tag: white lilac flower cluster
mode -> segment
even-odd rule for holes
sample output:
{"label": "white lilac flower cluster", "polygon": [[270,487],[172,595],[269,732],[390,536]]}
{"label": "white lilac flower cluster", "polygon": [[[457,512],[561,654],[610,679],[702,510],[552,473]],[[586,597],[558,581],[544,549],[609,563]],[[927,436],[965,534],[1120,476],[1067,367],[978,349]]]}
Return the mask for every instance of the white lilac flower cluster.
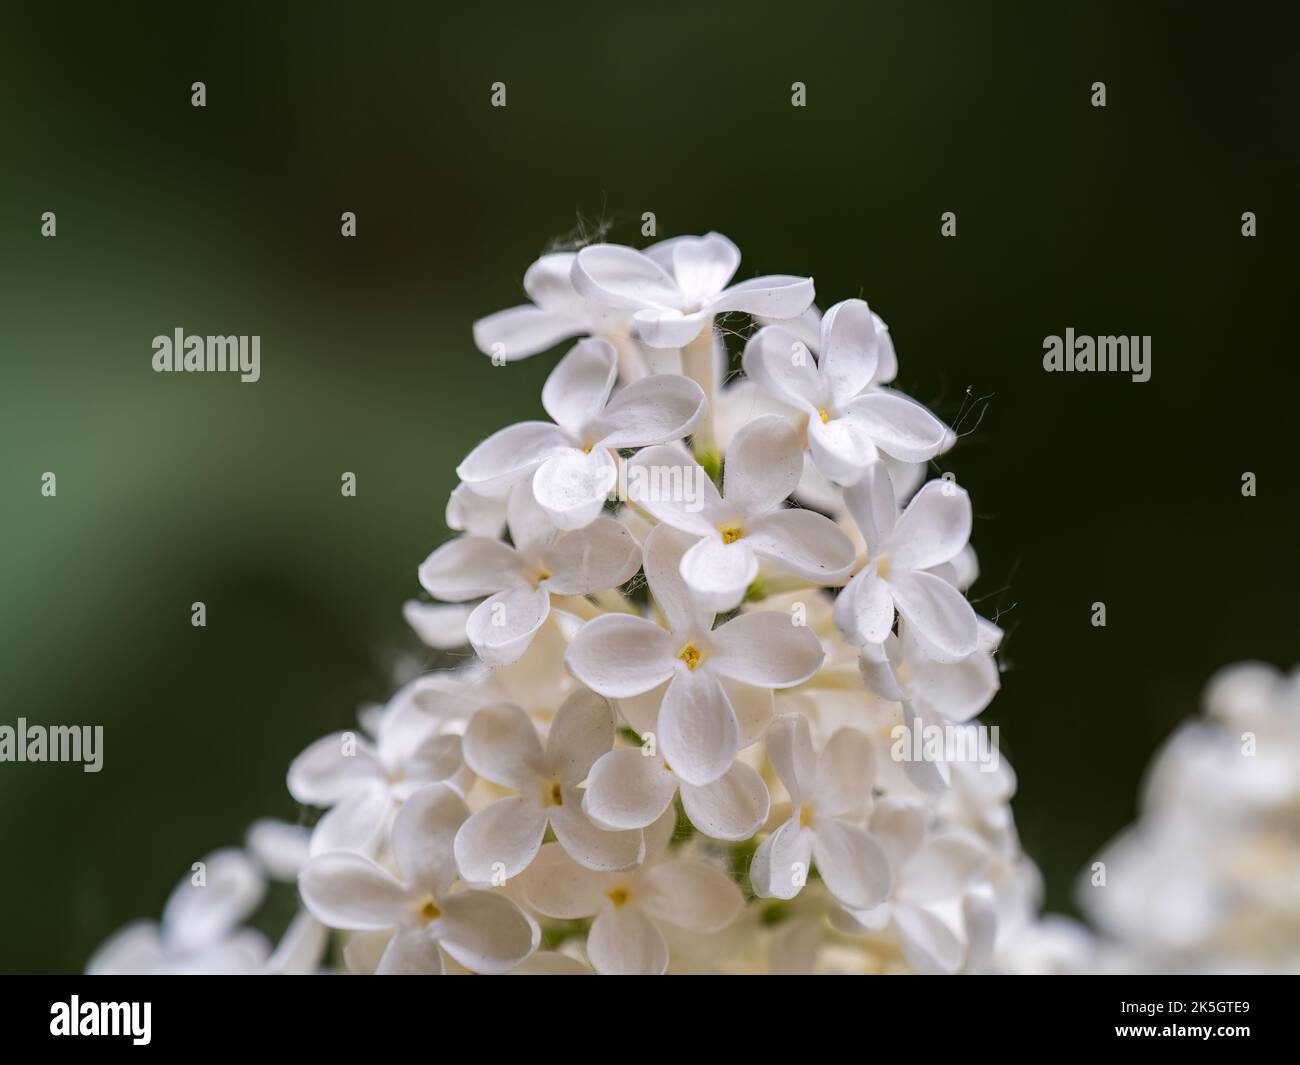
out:
{"label": "white lilac flower cluster", "polygon": [[[997,955],[1036,919],[1037,872],[1020,851],[1008,804],[1015,784],[1009,766],[945,757],[943,744],[921,759],[897,736],[931,728],[961,740],[998,689],[997,627],[977,616],[963,592],[975,576],[969,496],[949,475],[927,481],[927,463],[953,446],[955,434],[922,405],[889,386],[898,368],[887,325],[858,298],[817,311],[811,278],[766,275],[732,284],[741,256],[731,241],[715,233],[665,241],[641,251],[605,243],[541,257],[524,277],[530,302],[476,322],[475,343],[500,366],[580,337],[549,375],[540,400],[548,418],[500,428],[464,457],[446,515],[457,535],[419,566],[419,580],[434,602],[408,602],[405,617],[434,649],[473,648],[471,663],[421,675],[363,718],[363,730],[320,738],[292,763],[287,786],[298,803],[323,810],[298,858],[274,863],[296,873],[304,914],[278,949],[239,937],[258,877],[246,867],[222,891],[184,887],[132,958],[110,942],[94,968],[301,970],[321,928],[339,931],[338,964],[350,971],[383,973],[968,972],[998,968]],[[727,335],[749,323],[740,376],[728,375]]]}
{"label": "white lilac flower cluster", "polygon": [[1108,845],[1082,877],[1078,890],[1080,905],[1102,934],[1091,967],[1108,972],[1300,973],[1300,669],[1287,676],[1262,663],[1246,663],[1226,668],[1211,680],[1204,698],[1204,716],[1181,725],[1156,756],[1148,772],[1138,821]]}

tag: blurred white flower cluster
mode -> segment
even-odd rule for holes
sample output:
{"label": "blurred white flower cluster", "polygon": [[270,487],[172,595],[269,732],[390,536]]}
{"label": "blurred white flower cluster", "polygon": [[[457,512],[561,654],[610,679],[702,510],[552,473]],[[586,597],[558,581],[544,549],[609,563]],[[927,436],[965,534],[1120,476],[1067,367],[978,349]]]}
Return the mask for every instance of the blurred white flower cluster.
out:
{"label": "blurred white flower cluster", "polygon": [[[858,298],[817,310],[812,279],[780,275],[733,282],[741,256],[724,236],[668,239],[643,251],[603,244],[540,258],[524,277],[531,302],[476,322],[475,342],[499,367],[579,336],[551,373],[540,396],[547,418],[499,428],[464,457],[446,518],[459,535],[430,554],[418,575],[431,600],[407,603],[406,618],[433,649],[473,648],[470,663],[421,675],[363,718],[362,729],[318,739],[289,768],[288,787],[296,801],[323,812],[297,854],[271,863],[297,881],[304,909],[277,951],[238,930],[260,890],[255,868],[221,889],[183,885],[162,926],[122,932],[91,963],[96,971],[301,971],[329,965],[360,973],[958,973],[1024,967],[1022,945],[1037,926],[1038,872],[1021,854],[1009,808],[1015,777],[976,719],[998,690],[997,627],[976,615],[963,591],[975,578],[969,495],[949,474],[928,481],[926,464],[952,446],[956,435],[923,406],[889,386],[898,369],[888,327]],[[726,338],[750,323],[739,376],[730,374]],[[325,958],[326,928],[340,948]]]}
{"label": "blurred white flower cluster", "polygon": [[1092,967],[1109,972],[1300,973],[1300,670],[1286,675],[1263,663],[1246,663],[1225,668],[1209,682],[1204,701],[1204,716],[1182,724],[1158,753],[1148,772],[1138,821],[1108,845],[1080,879],[1079,903],[1102,935]]}

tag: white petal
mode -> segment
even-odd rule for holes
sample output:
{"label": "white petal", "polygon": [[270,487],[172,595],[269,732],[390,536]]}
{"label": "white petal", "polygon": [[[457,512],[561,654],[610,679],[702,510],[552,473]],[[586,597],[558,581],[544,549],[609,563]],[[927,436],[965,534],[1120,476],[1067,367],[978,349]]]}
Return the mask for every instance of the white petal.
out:
{"label": "white petal", "polygon": [[835,601],[835,621],[847,639],[856,644],[880,644],[890,635],[894,618],[894,603],[890,586],[876,575],[874,566],[869,566],[854,577]]}
{"label": "white petal", "polygon": [[474,322],[473,331],[475,345],[482,353],[510,362],[531,356],[583,331],[586,322],[567,313],[551,311],[529,305],[521,305],[490,314]]}
{"label": "white petal", "polygon": [[265,964],[268,973],[274,975],[309,975],[318,971],[329,940],[329,930],[306,909],[300,909],[293,918],[277,944],[274,952]]}
{"label": "white petal", "polygon": [[811,510],[790,508],[773,511],[753,521],[745,538],[752,550],[778,567],[819,585],[834,586],[847,580],[856,562],[856,552],[847,535],[830,519]]}
{"label": "white petal", "polygon": [[575,677],[594,691],[611,698],[622,698],[643,693],[661,684],[673,675],[677,650],[669,633],[647,620],[623,614],[608,614],[597,617],[585,624],[572,641],[565,658],[566,664]]}
{"label": "white petal", "polygon": [[617,482],[617,470],[612,454],[607,450],[598,447],[587,454],[579,449],[569,449],[552,455],[535,472],[532,482],[533,495],[552,521],[561,529],[581,529],[598,517]]}
{"label": "white petal", "polygon": [[798,806],[815,795],[817,762],[808,721],[802,714],[782,714],[773,721],[766,738],[766,750],[768,758],[789,793],[793,804]]}
{"label": "white petal", "polygon": [[709,312],[701,311],[685,314],[675,309],[651,308],[637,311],[633,317],[637,335],[646,346],[657,349],[682,348],[695,341],[711,320]]}
{"label": "white petal", "polygon": [[295,881],[298,872],[309,856],[310,830],[304,826],[292,824],[270,818],[262,818],[252,824],[246,834],[246,845],[248,850],[271,878],[279,881]]}
{"label": "white petal", "polygon": [[503,496],[482,495],[468,485],[461,482],[450,494],[445,511],[445,519],[449,528],[459,532],[465,532],[496,540],[501,539],[505,520],[505,500]]}
{"label": "white petal", "polygon": [[970,499],[966,490],[953,482],[940,480],[926,483],[909,504],[897,522],[893,536],[892,560],[894,564],[910,569],[927,569],[948,562],[957,556],[969,541],[972,520]]}
{"label": "white petal", "polygon": [[164,936],[169,945],[197,948],[216,943],[227,935],[255,909],[265,893],[265,882],[258,868],[243,851],[235,848],[225,848],[208,855],[203,861],[204,882],[196,883],[193,874],[187,875],[169,897],[162,918]]}
{"label": "white petal", "polygon": [[456,863],[464,879],[469,883],[498,885],[522,872],[535,857],[541,845],[547,824],[546,811],[531,797],[520,795],[499,799],[468,817],[455,836],[454,851]]}
{"label": "white petal", "polygon": [[910,627],[914,636],[930,656],[940,661],[951,662],[967,657],[977,649],[979,632],[973,609],[963,595],[941,578],[922,571],[894,571],[888,581],[898,610]]}
{"label": "white petal", "polygon": [[421,585],[432,595],[439,599],[458,602],[494,594],[518,580],[522,567],[518,554],[512,547],[498,541],[476,536],[461,536],[444,544],[431,553],[419,567],[418,575]]}
{"label": "white petal", "polygon": [[721,500],[713,483],[703,469],[679,448],[671,445],[657,445],[640,450],[628,463],[626,470],[628,500],[642,507],[658,520],[698,536],[716,534],[708,516],[721,508]]}
{"label": "white petal", "polygon": [[711,314],[738,311],[773,319],[793,318],[803,313],[813,301],[815,293],[812,279],[785,275],[770,275],[743,281],[726,289],[707,307]]}
{"label": "white petal", "polygon": [[658,726],[658,746],[663,757],[680,780],[689,784],[702,785],[718,779],[733,763],[738,752],[738,724],[729,702],[716,676],[707,669],[688,670],[682,667],[672,679],[661,704]]}
{"label": "white petal", "polygon": [[831,735],[819,756],[817,768],[816,807],[818,815],[832,818],[864,816],[871,799],[874,780],[875,754],[871,738],[863,732],[850,728],[841,728]]}
{"label": "white petal", "polygon": [[888,470],[883,462],[875,462],[868,467],[857,482],[843,490],[844,503],[862,535],[872,558],[891,541],[898,515],[893,484]]}
{"label": "white petal", "polygon": [[551,918],[569,920],[596,915],[614,879],[611,874],[594,872],[578,864],[556,843],[548,843],[542,847],[536,858],[523,875],[520,881],[524,901],[536,911]]}
{"label": "white petal", "polygon": [[684,237],[674,240],[671,249],[673,275],[684,296],[694,304],[700,304],[718,295],[735,273],[740,263],[740,252],[733,242],[718,233],[710,233],[701,237]]}
{"label": "white petal", "polygon": [[362,855],[346,853],[329,853],[311,859],[299,875],[299,891],[306,905],[319,920],[332,928],[358,930],[393,928],[402,924],[411,911],[414,900],[404,887],[383,868]]}
{"label": "white petal", "polygon": [[580,864],[593,870],[607,872],[629,869],[644,858],[644,842],[641,830],[608,830],[593,824],[582,808],[582,793],[576,788],[566,787],[563,792],[563,802],[559,807],[550,807],[550,823],[557,840],[569,855]]}
{"label": "white petal", "polygon": [[567,783],[577,784],[584,780],[597,759],[611,750],[615,739],[615,727],[613,711],[606,700],[592,691],[580,689],[570,695],[555,714],[546,741],[545,758],[549,773],[557,774]]}
{"label": "white petal", "polygon": [[660,975],[667,969],[668,949],[663,936],[648,918],[634,905],[615,906],[607,903],[600,910],[589,932],[587,943],[587,953],[594,968],[603,975]]}
{"label": "white petal", "polygon": [[403,618],[425,645],[436,650],[454,650],[467,645],[466,622],[473,608],[459,604],[433,604],[409,599],[403,605]]}
{"label": "white petal", "polygon": [[743,683],[724,676],[721,683],[736,716],[739,727],[740,746],[742,750],[761,739],[771,722],[775,708],[775,698],[772,690]]}
{"label": "white petal", "polygon": [[828,309],[822,321],[820,354],[818,368],[834,403],[839,407],[857,396],[871,381],[877,370],[877,341],[873,317],[866,303],[859,299],[850,299],[837,304]]}
{"label": "white petal", "polygon": [[609,341],[599,338],[587,338],[576,345],[558,362],[542,388],[542,405],[553,421],[573,437],[578,437],[586,424],[597,416],[604,407],[614,386],[617,374],[617,352]]}
{"label": "white petal", "polygon": [[383,773],[371,744],[354,732],[336,732],[318,739],[294,759],[289,768],[287,782],[290,793],[300,803],[323,807],[333,806],[360,790],[382,781]]}
{"label": "white petal", "polygon": [[606,448],[624,448],[666,444],[679,440],[693,431],[699,424],[707,411],[707,400],[700,386],[687,377],[674,374],[657,374],[637,380],[619,391],[604,410],[594,431],[601,433],[600,446]]}
{"label": "white petal", "polygon": [[[532,578],[528,563],[535,561],[538,555],[548,549],[561,534],[560,528],[535,496],[532,482],[526,479],[513,487],[507,495],[507,526],[513,546],[520,559],[520,573],[526,578]],[[576,452],[576,448],[558,450],[552,457],[562,459]]]}
{"label": "white petal", "polygon": [[939,454],[952,444],[953,436],[950,430],[922,405],[900,393],[887,390],[877,390],[855,399],[842,410],[842,416],[853,420],[881,451],[906,462],[923,462]]}
{"label": "white petal", "polygon": [[980,650],[957,663],[947,664],[921,659],[913,664],[912,688],[918,693],[918,699],[951,722],[960,723],[971,720],[988,706],[1001,683],[996,663],[990,654]]}
{"label": "white petal", "polygon": [[524,275],[523,288],[530,299],[538,306],[548,310],[568,313],[576,317],[582,316],[586,311],[585,301],[573,286],[571,275],[576,253],[561,252],[543,255],[530,266]]}
{"label": "white petal", "polygon": [[758,573],[758,561],[746,537],[727,545],[717,533],[711,532],[688,549],[682,557],[679,569],[683,580],[701,609],[711,613],[721,613],[735,608],[741,602],[747,589]]}
{"label": "white petal", "polygon": [[560,427],[547,422],[531,421],[509,426],[493,434],[476,446],[457,467],[457,476],[480,492],[499,494],[527,476],[558,449],[572,447],[572,443]]}
{"label": "white petal", "polygon": [[588,778],[583,800],[583,808],[595,822],[611,829],[630,829],[647,827],[667,810],[677,790],[677,779],[667,768],[661,758],[646,756],[640,748],[621,748],[605,754],[595,763]]}
{"label": "white petal", "polygon": [[794,492],[802,475],[803,449],[796,432],[788,420],[777,415],[764,415],[749,423],[737,433],[726,452],[723,476],[723,494],[728,508],[735,508],[744,518],[754,518],[775,508]]}
{"label": "white petal", "polygon": [[409,888],[438,895],[448,890],[455,879],[457,870],[453,847],[457,832],[469,816],[469,810],[461,796],[452,788],[443,784],[432,784],[418,790],[405,802],[393,821],[391,844],[394,858],[403,881]]}
{"label": "white petal", "polygon": [[165,958],[158,925],[153,921],[140,920],[131,923],[116,932],[95,951],[86,967],[86,975],[152,975],[164,965]]}
{"label": "white petal", "polygon": [[431,927],[442,949],[471,972],[490,975],[503,973],[517,965],[536,949],[539,938],[539,929],[508,897],[486,891],[470,890],[439,900],[443,915]]}
{"label": "white petal", "polygon": [[743,761],[737,761],[717,780],[699,787],[683,784],[681,790],[683,807],[689,820],[699,832],[712,838],[730,841],[750,839],[766,821],[770,808],[770,798],[767,786],[757,771]]}
{"label": "white petal", "polygon": [[658,864],[647,869],[638,884],[644,894],[638,898],[638,904],[657,919],[697,933],[713,933],[727,927],[744,910],[744,898],[733,880],[719,869],[697,860],[679,859]]}
{"label": "white petal", "polygon": [[819,818],[813,830],[813,859],[829,891],[843,904],[853,909],[870,909],[888,897],[891,882],[889,865],[883,850],[863,828],[834,818]]}
{"label": "white petal", "polygon": [[824,652],[819,640],[808,626],[795,625],[792,616],[782,611],[759,611],[737,616],[710,633],[711,654],[708,661],[714,671],[743,683],[768,688],[792,687],[805,681],[815,673],[824,659]]}
{"label": "white petal", "polygon": [[334,807],[319,820],[312,830],[310,854],[314,856],[335,851],[350,851],[374,856],[383,844],[396,805],[387,788],[375,786],[363,789]]}
{"label": "white petal", "polygon": [[405,782],[414,782],[420,785],[445,782],[453,783],[461,772],[469,773],[463,762],[462,741],[460,736],[452,734],[429,735],[403,758]]}
{"label": "white petal", "polygon": [[586,298],[601,305],[631,309],[678,306],[683,301],[676,282],[649,257],[633,249],[617,245],[597,244],[581,249],[572,267],[572,280],[577,291]]}
{"label": "white petal", "polygon": [[761,898],[791,899],[799,894],[810,872],[813,838],[811,831],[801,826],[797,815],[779,826],[758,847],[751,862],[750,879],[754,892]]}
{"label": "white petal", "polygon": [[631,578],[641,566],[641,550],[625,525],[611,518],[598,518],[585,528],[575,530],[560,537],[541,558],[551,575],[547,583],[548,591],[560,595],[585,595],[619,586]]}
{"label": "white petal", "polygon": [[700,604],[692,593],[681,573],[681,561],[687,551],[697,542],[695,537],[667,524],[660,524],[651,530],[644,542],[643,561],[650,594],[662,613],[669,629],[677,634],[704,633],[712,627],[713,612]]}
{"label": "white petal", "polygon": [[508,588],[485,600],[472,611],[466,625],[467,636],[476,653],[487,665],[502,665],[517,661],[527,649],[533,637],[549,615],[550,597],[546,587],[534,588],[526,584]]}
{"label": "white petal", "polygon": [[743,372],[773,398],[817,418],[819,408],[826,402],[816,367],[807,344],[781,326],[766,326],[747,341],[743,357]]}
{"label": "white petal", "polygon": [[531,788],[546,773],[546,761],[536,728],[526,713],[516,705],[504,703],[481,708],[470,719],[463,738],[463,755],[466,762],[476,774],[495,783],[520,790]]}
{"label": "white petal", "polygon": [[879,453],[871,439],[851,418],[833,417],[824,424],[819,417],[810,418],[807,432],[809,452],[818,470],[836,484],[851,485],[859,481],[870,465],[878,459]]}
{"label": "white petal", "polygon": [[442,975],[444,967],[441,953],[436,941],[423,929],[402,929],[393,935],[383,953],[375,970],[375,975]]}
{"label": "white petal", "polygon": [[913,970],[923,975],[955,974],[961,966],[963,951],[960,943],[952,931],[934,914],[920,907],[904,905],[895,909],[894,920],[905,959]]}

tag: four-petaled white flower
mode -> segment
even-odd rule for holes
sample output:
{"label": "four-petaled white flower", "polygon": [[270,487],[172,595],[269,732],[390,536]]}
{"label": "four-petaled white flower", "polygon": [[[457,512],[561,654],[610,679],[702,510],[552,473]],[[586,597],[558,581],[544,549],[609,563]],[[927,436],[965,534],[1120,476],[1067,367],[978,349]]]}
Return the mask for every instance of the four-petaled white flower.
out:
{"label": "four-petaled white flower", "polygon": [[903,462],[925,462],[950,446],[954,438],[950,430],[923,406],[895,391],[870,386],[878,371],[878,335],[873,316],[864,300],[851,299],[832,306],[821,320],[819,356],[815,363],[807,346],[791,332],[779,326],[766,326],[751,338],[744,351],[744,372],[774,398],[806,415],[808,447],[818,470],[838,484],[855,484],[882,451]]}
{"label": "four-petaled white flower", "polygon": [[442,951],[471,972],[487,974],[504,973],[520,963],[537,948],[540,929],[512,900],[497,892],[475,889],[453,890],[457,879],[452,840],[470,813],[459,793],[447,786],[436,784],[418,791],[405,803],[392,824],[391,848],[397,875],[363,855],[344,851],[316,856],[299,873],[299,890],[306,905],[319,920],[336,929],[393,932],[376,971],[381,974],[442,973],[444,966]]}
{"label": "four-petaled white flower", "polygon": [[523,871],[536,856],[549,824],[561,846],[579,863],[596,870],[623,870],[637,863],[645,853],[641,831],[611,831],[595,825],[583,811],[580,786],[595,761],[612,748],[615,737],[614,715],[606,700],[590,691],[574,691],[556,713],[543,747],[533,721],[517,706],[506,704],[480,709],[470,720],[464,739],[465,760],[482,778],[516,790],[519,794],[496,800],[472,815],[456,834],[455,856],[462,875],[467,882],[499,884]]}
{"label": "four-petaled white flower", "polygon": [[524,901],[541,914],[558,919],[594,918],[586,942],[587,956],[596,972],[608,975],[660,975],[668,968],[669,952],[660,923],[702,934],[718,932],[735,920],[744,907],[743,897],[733,881],[721,870],[697,860],[668,858],[665,854],[673,823],[671,812],[659,820],[647,834],[647,858],[637,869],[624,873],[597,873],[577,865],[556,844],[545,845],[522,879]]}
{"label": "four-petaled white flower", "polygon": [[747,685],[770,689],[792,687],[812,677],[825,655],[817,636],[785,614],[771,611],[742,614],[714,629],[712,612],[699,606],[683,583],[664,578],[675,570],[690,539],[667,525],[654,528],[645,543],[645,567],[651,594],[664,615],[667,629],[647,619],[626,614],[605,614],[586,623],[571,642],[565,661],[571,673],[591,689],[613,699],[634,697],[668,682],[658,716],[658,748],[678,779],[696,787],[717,781],[731,768],[739,749],[740,726],[721,680],[726,676]]}
{"label": "four-petaled white flower", "polygon": [[835,600],[835,621],[848,640],[859,645],[883,643],[893,627],[895,610],[910,625],[913,636],[930,657],[943,662],[959,661],[977,651],[979,632],[976,616],[968,601],[949,580],[931,570],[950,564],[968,543],[971,526],[971,507],[967,491],[948,479],[925,483],[900,516],[890,476],[882,463],[874,463],[858,483],[843,490],[845,502],[867,545],[867,561]]}
{"label": "four-petaled white flower", "polygon": [[462,601],[487,596],[469,615],[465,625],[468,639],[482,660],[490,665],[503,665],[519,660],[550,613],[552,595],[580,596],[621,585],[635,574],[641,561],[638,546],[624,525],[611,518],[597,518],[583,528],[566,532],[556,527],[537,504],[528,485],[522,483],[510,493],[508,524],[513,546],[482,536],[464,535],[437,548],[420,567],[419,579],[427,591],[441,600]]}
{"label": "four-petaled white flower", "polygon": [[592,338],[578,343],[555,367],[543,388],[542,403],[555,422],[528,421],[503,428],[476,446],[456,469],[459,478],[479,493],[499,493],[531,475],[535,498],[560,528],[579,529],[597,517],[618,479],[616,449],[668,443],[688,436],[704,416],[708,404],[700,386],[679,374],[659,374],[641,378],[612,393],[617,375],[619,357],[607,340]]}
{"label": "four-petaled white flower", "polygon": [[767,739],[767,755],[790,796],[792,812],[757,848],[750,867],[750,880],[758,896],[791,899],[800,892],[814,863],[828,890],[844,905],[867,910],[884,900],[890,888],[890,868],[884,851],[862,825],[872,798],[874,758],[871,740],[865,733],[846,728],[834,732],[819,755],[814,749],[807,720],[800,714],[779,716],[771,725]]}
{"label": "four-petaled white flower", "polygon": [[439,732],[439,721],[409,698],[398,698],[378,716],[375,742],[353,731],[331,733],[314,742],[291,763],[287,779],[289,792],[300,803],[329,809],[312,830],[311,854],[345,850],[374,854],[381,850],[396,810],[416,790],[433,783],[449,783],[463,793],[473,781],[473,775],[463,764],[460,736]]}
{"label": "four-petaled white flower", "polygon": [[581,249],[572,267],[572,283],[577,292],[598,305],[632,311],[636,332],[649,347],[680,348],[698,337],[715,314],[743,312],[779,319],[792,318],[806,311],[815,296],[812,279],[785,275],[762,276],[727,287],[740,264],[740,252],[730,240],[714,232],[701,237],[686,236],[660,242],[642,252],[621,245],[601,244]]}
{"label": "four-petaled white flower", "polygon": [[[737,433],[726,453],[721,496],[703,471],[674,447],[652,447],[642,450],[629,462],[629,484],[642,486],[632,497],[658,520],[690,534],[697,542],[682,556],[682,575],[702,604],[720,613],[736,607],[757,575],[760,559],[818,585],[838,585],[851,573],[855,555],[852,542],[833,521],[814,511],[784,506],[800,480],[804,452],[791,423],[776,414],[759,417]],[[698,485],[700,499],[662,489],[678,481]],[[676,470],[677,479],[664,472]]]}

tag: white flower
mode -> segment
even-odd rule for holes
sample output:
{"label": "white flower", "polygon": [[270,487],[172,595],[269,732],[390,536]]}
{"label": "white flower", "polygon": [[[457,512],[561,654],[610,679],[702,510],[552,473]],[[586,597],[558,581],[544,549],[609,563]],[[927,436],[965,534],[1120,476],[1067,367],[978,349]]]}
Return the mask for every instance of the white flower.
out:
{"label": "white flower", "polygon": [[161,922],[139,921],[126,926],[104,943],[86,965],[88,975],[121,975],[250,974],[264,971],[271,950],[261,933],[240,927],[262,901],[266,884],[259,870],[244,852],[231,847],[208,854],[198,868],[181,880],[167,901]]}
{"label": "white flower", "polygon": [[700,934],[716,932],[730,924],[741,912],[745,902],[735,883],[720,870],[697,860],[666,857],[667,842],[672,826],[671,813],[660,820],[648,834],[645,864],[627,873],[597,873],[575,864],[558,845],[547,844],[521,880],[525,903],[545,916],[569,920],[594,917],[586,942],[587,953],[594,970],[604,975],[660,975],[669,965],[669,948],[659,924],[673,925]]}
{"label": "white flower", "polygon": [[615,731],[613,713],[605,700],[587,690],[575,691],[554,716],[544,747],[530,718],[518,707],[507,704],[481,709],[471,719],[465,735],[465,760],[483,778],[519,793],[493,802],[471,816],[456,834],[455,856],[462,875],[467,882],[499,884],[521,872],[535,858],[549,824],[562,846],[579,862],[593,869],[612,870],[628,868],[640,860],[644,851],[641,831],[611,831],[595,826],[583,811],[580,786],[595,760],[613,746]]}
{"label": "white flower", "polygon": [[874,907],[866,910],[850,908],[834,922],[843,930],[892,931],[911,969],[924,974],[956,973],[987,959],[996,935],[996,918],[982,889],[981,877],[989,854],[976,838],[960,831],[931,831],[929,810],[915,802],[886,799],[877,805],[870,820],[871,833],[887,853],[893,874],[889,896]]}
{"label": "white flower", "polygon": [[693,501],[673,493],[645,489],[633,499],[660,521],[689,533],[697,542],[682,556],[682,575],[701,603],[720,612],[736,608],[758,572],[759,558],[817,585],[841,584],[851,571],[855,555],[851,541],[833,521],[813,511],[786,507],[785,502],[800,481],[803,450],[793,427],[782,417],[768,414],[753,421],[737,434],[726,453],[721,497],[700,468],[672,447],[650,447],[639,452],[629,463],[629,484],[634,470],[645,471],[637,480],[648,486],[669,482],[661,471],[679,470],[701,488],[699,499]]}
{"label": "white flower", "polygon": [[692,432],[708,409],[704,393],[694,381],[677,374],[652,375],[630,383],[611,396],[617,375],[618,354],[608,341],[594,338],[580,342],[554,368],[543,389],[542,404],[555,423],[536,421],[518,423],[497,432],[476,446],[457,468],[458,477],[480,494],[499,494],[529,475],[537,501],[560,527],[570,529],[583,527],[598,515],[617,480],[615,450],[676,441]]}
{"label": "white flower", "polygon": [[718,780],[733,765],[740,746],[740,725],[721,681],[726,676],[747,685],[771,689],[795,686],[814,674],[825,655],[816,636],[806,628],[796,626],[788,615],[772,612],[742,614],[713,630],[713,615],[691,598],[684,584],[663,577],[673,572],[689,539],[667,526],[658,526],[645,541],[645,567],[650,590],[665,619],[667,629],[644,618],[623,614],[606,614],[586,623],[571,643],[565,660],[571,672],[591,689],[615,700],[637,696],[668,682],[657,720],[658,748],[679,780],[698,787]]}
{"label": "white flower", "polygon": [[934,457],[953,442],[952,432],[923,406],[897,392],[870,386],[878,368],[878,338],[872,315],[864,301],[854,299],[829,308],[821,324],[820,356],[815,364],[805,344],[782,327],[768,326],[756,333],[745,346],[744,372],[775,398],[807,416],[808,447],[818,469],[834,483],[854,484],[882,451],[903,462],[922,462]]}
{"label": "white flower", "polygon": [[617,586],[635,574],[640,563],[638,546],[625,527],[612,518],[597,518],[583,528],[567,532],[556,527],[537,504],[528,485],[518,485],[510,495],[508,524],[513,546],[481,536],[464,535],[437,548],[419,568],[419,579],[427,591],[442,600],[461,601],[487,596],[467,617],[467,638],[482,660],[492,666],[518,661],[551,611],[551,596],[580,596]]}
{"label": "white flower", "polygon": [[937,660],[929,655],[915,638],[910,625],[901,622],[898,635],[890,634],[882,644],[866,644],[859,659],[861,672],[867,687],[883,698],[917,707],[926,716],[937,715],[950,722],[963,723],[971,720],[987,707],[1001,685],[994,652],[1003,635],[1000,628],[978,617],[979,648],[970,655],[955,662]]}
{"label": "white flower", "polygon": [[913,636],[930,657],[940,661],[955,662],[977,651],[979,634],[975,613],[963,595],[947,579],[930,571],[951,562],[968,543],[971,525],[971,508],[968,493],[952,481],[932,481],[923,486],[900,516],[890,477],[882,463],[873,464],[857,484],[844,489],[845,502],[867,545],[867,562],[838,596],[835,606],[835,621],[850,642],[860,644],[882,644],[893,626],[895,608],[911,628]]}
{"label": "white flower", "polygon": [[346,852],[317,855],[304,867],[299,878],[300,892],[308,908],[323,923],[335,929],[393,932],[376,971],[382,973],[442,973],[444,966],[442,951],[473,973],[506,973],[536,950],[540,930],[508,897],[491,891],[470,889],[455,891],[454,836],[469,814],[461,795],[448,786],[434,784],[413,794],[393,821],[391,845],[397,876],[364,855]]}
{"label": "white flower", "polygon": [[815,298],[812,279],[781,275],[756,278],[727,287],[740,264],[740,253],[733,243],[718,233],[710,233],[701,237],[681,237],[661,242],[642,252],[621,245],[601,244],[581,249],[572,267],[573,288],[596,304],[630,310],[639,337],[654,348],[679,348],[695,339],[714,315],[736,311],[776,318],[790,318],[802,313]]}
{"label": "white flower", "polygon": [[414,699],[397,699],[379,718],[375,743],[354,732],[334,732],[314,742],[293,761],[288,772],[288,790],[300,803],[329,809],[313,830],[311,845],[312,854],[341,850],[377,854],[383,845],[391,819],[401,804],[415,791],[431,783],[448,782],[463,791],[472,781],[472,774],[463,765],[460,736],[440,733],[438,719],[420,708]]}
{"label": "white flower", "polygon": [[798,895],[814,863],[828,890],[844,905],[869,910],[886,896],[890,887],[890,869],[885,853],[861,824],[872,798],[873,750],[869,736],[852,729],[840,729],[832,735],[819,756],[814,750],[807,720],[800,714],[778,716],[768,731],[767,755],[790,796],[792,814],[760,844],[751,862],[750,879],[759,897],[789,899]]}

